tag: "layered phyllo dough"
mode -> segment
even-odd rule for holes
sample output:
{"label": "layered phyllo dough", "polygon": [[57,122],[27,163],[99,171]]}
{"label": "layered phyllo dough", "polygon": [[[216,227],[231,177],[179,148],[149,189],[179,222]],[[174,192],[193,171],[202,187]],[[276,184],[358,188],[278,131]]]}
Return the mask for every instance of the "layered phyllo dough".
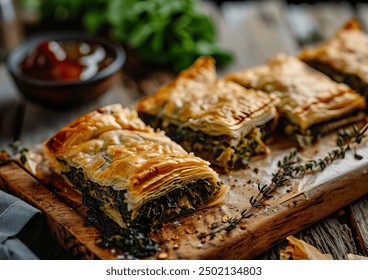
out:
{"label": "layered phyllo dough", "polygon": [[280,98],[281,102],[277,105],[279,112],[282,117],[281,123],[286,133],[296,138],[301,146],[309,145],[315,141],[319,136],[345,125],[355,122],[364,118],[365,99],[362,96],[345,84],[332,81],[329,77],[305,64],[297,58],[292,56],[279,55],[271,60],[266,64],[250,69],[231,74],[226,77],[229,81],[235,82],[247,88],[262,90],[271,94],[275,94]]}
{"label": "layered phyllo dough", "polygon": [[164,130],[169,137],[181,145],[185,150],[203,158],[218,166],[228,169],[236,168],[246,165],[252,156],[269,153],[264,141],[271,133],[276,123],[278,114],[275,105],[279,101],[275,95],[265,93],[259,90],[245,88],[231,81],[217,78],[214,60],[208,57],[201,57],[191,67],[181,72],[173,82],[160,88],[155,94],[141,100],[137,105],[139,116],[150,126]]}
{"label": "layered phyllo dough", "polygon": [[319,45],[315,47],[307,48],[301,51],[299,55],[300,59],[329,76],[336,81],[345,83],[366,97],[368,97],[368,35],[364,33],[359,23],[355,20],[351,20],[344,25],[341,29],[337,31],[333,37]]}
{"label": "layered phyllo dough", "polygon": [[156,132],[151,128],[145,125],[138,117],[136,112],[118,105],[110,105],[84,115],[59,131],[44,143],[44,147],[54,170],[65,177],[67,181],[83,194],[83,202],[92,209],[96,209],[113,220],[121,227],[134,226],[153,226],[183,214],[189,213],[216,201],[224,194],[225,188],[217,174],[209,166],[208,162],[188,153],[181,147],[166,136],[161,132]]}

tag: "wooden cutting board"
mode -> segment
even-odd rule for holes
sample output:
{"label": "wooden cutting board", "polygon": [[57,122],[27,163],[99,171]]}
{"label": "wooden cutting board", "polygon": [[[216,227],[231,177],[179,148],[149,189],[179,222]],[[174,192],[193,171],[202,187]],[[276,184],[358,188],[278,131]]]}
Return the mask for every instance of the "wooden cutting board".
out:
{"label": "wooden cutting board", "polygon": [[[158,241],[168,259],[251,259],[269,249],[289,235],[296,233],[368,193],[368,144],[358,148],[358,152],[364,158],[357,161],[349,151],[344,159],[338,160],[321,172],[304,176],[304,178],[292,180],[286,185],[275,191],[272,198],[266,201],[264,206],[256,209],[253,216],[243,221],[232,231],[216,234],[215,238],[202,240],[197,237],[201,233],[208,232],[213,223],[223,226],[226,217],[238,217],[243,209],[250,207],[249,198],[257,194],[256,182],[267,183],[277,169],[277,162],[291,150],[289,143],[278,141],[277,145],[271,146],[271,155],[265,158],[254,159],[247,168],[220,175],[230,189],[221,204],[177,219],[163,225],[151,236]],[[17,163],[13,162],[0,167],[0,188],[21,198],[27,202],[42,210],[58,243],[73,254],[82,259],[115,259],[120,257],[112,248],[101,248],[95,244],[101,233],[94,226],[85,226],[84,220],[87,208],[82,204],[80,195],[53,176],[47,176],[48,171],[44,164],[32,165],[32,152],[27,168]],[[299,153],[305,158],[319,158],[334,147],[335,135],[330,135],[321,140],[319,144]],[[156,259],[165,255],[159,253],[150,258]],[[34,151],[33,155],[37,163],[38,152]]]}

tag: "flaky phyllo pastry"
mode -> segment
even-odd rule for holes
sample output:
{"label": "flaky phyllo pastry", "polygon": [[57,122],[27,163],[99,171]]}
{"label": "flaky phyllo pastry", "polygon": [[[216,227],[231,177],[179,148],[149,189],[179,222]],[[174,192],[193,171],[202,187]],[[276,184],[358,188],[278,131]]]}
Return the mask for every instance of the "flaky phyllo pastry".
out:
{"label": "flaky phyllo pastry", "polygon": [[286,133],[296,138],[301,146],[309,145],[320,136],[337,128],[362,119],[366,116],[363,112],[365,105],[365,99],[345,84],[335,82],[322,73],[313,69],[295,57],[280,55],[271,60],[266,64],[247,70],[241,71],[230,75],[225,78],[236,82],[248,88],[259,89],[277,95],[281,101],[277,106],[283,121],[281,121]]}
{"label": "flaky phyllo pastry", "polygon": [[303,49],[299,55],[300,59],[339,82],[343,82],[347,84],[351,87],[365,96],[368,97],[368,35],[363,32],[362,28],[358,22],[354,20],[349,21],[328,40],[315,47]]}
{"label": "flaky phyllo pastry", "polygon": [[152,226],[163,222],[174,217],[191,212],[209,203],[214,203],[223,194],[225,190],[217,174],[209,167],[209,163],[187,152],[161,132],[155,132],[138,118],[137,113],[119,105],[110,105],[84,115],[58,132],[43,144],[47,154],[55,171],[61,174],[77,189],[82,193],[85,204],[92,209],[98,209],[116,222],[121,227],[142,225],[147,226]]}
{"label": "flaky phyllo pastry", "polygon": [[199,59],[189,68],[181,72],[173,82],[160,88],[155,94],[140,101],[137,106],[138,113],[143,120],[152,127],[165,130],[168,136],[183,146],[185,150],[192,152],[216,165],[229,169],[246,165],[249,158],[255,155],[268,153],[268,150],[263,140],[270,134],[277,118],[277,112],[275,106],[278,100],[274,95],[270,95],[260,91],[251,89],[246,89],[233,82],[217,78],[213,58],[204,57]]}

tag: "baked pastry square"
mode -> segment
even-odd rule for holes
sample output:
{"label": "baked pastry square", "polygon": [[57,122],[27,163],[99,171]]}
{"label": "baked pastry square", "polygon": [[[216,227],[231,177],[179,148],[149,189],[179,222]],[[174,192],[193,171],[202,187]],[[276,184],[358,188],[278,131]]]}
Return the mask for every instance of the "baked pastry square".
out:
{"label": "baked pastry square", "polygon": [[54,170],[65,177],[74,187],[82,193],[85,204],[92,209],[98,209],[122,227],[153,226],[173,218],[196,210],[215,201],[224,193],[225,189],[218,175],[209,167],[209,163],[187,152],[161,132],[156,132],[151,128],[145,125],[138,117],[136,112],[118,105],[110,105],[86,114],[62,129],[44,143],[44,147]]}
{"label": "baked pastry square", "polygon": [[233,82],[217,78],[214,60],[208,57],[201,57],[191,67],[181,72],[173,82],[160,88],[154,95],[141,100],[137,105],[138,114],[148,125],[165,130],[168,136],[183,146],[185,150],[203,158],[218,166],[228,169],[236,168],[246,165],[251,156],[268,153],[268,149],[264,143],[265,138],[269,135],[273,128],[278,115],[275,106],[278,100],[275,96],[253,89],[247,89]]}
{"label": "baked pastry square", "polygon": [[279,55],[271,60],[266,64],[247,70],[241,71],[228,75],[226,79],[236,82],[248,88],[253,88],[258,89],[275,94],[280,98],[281,102],[277,105],[282,121],[285,132],[297,139],[301,146],[311,145],[318,137],[339,127],[362,119],[366,116],[363,112],[365,105],[365,99],[345,84],[334,82],[327,76],[320,72],[315,70],[295,57],[283,55]]}
{"label": "baked pastry square", "polygon": [[364,33],[359,23],[355,20],[350,20],[339,30],[335,34],[332,38],[315,47],[307,48],[301,51],[299,55],[299,58],[314,68],[324,73],[337,82],[343,82],[366,97],[368,97],[368,35]]}

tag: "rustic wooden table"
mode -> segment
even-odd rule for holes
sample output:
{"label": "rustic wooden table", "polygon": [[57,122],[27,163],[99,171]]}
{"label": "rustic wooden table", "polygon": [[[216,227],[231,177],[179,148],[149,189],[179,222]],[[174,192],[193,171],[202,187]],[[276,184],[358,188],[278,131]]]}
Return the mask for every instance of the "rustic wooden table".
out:
{"label": "rustic wooden table", "polygon": [[[345,21],[353,16],[359,18],[366,27],[368,27],[368,4],[358,4],[354,7],[346,2],[294,5],[288,5],[282,1],[261,1],[227,2],[219,7],[211,2],[201,2],[201,8],[214,19],[219,33],[219,41],[221,46],[232,51],[235,55],[235,62],[225,69],[219,70],[219,76],[227,73],[261,64],[278,53],[295,54],[300,48],[328,37]],[[0,64],[0,149],[8,149],[8,143],[19,140],[22,146],[31,147],[41,143],[59,129],[82,114],[104,105],[114,103],[119,103],[132,107],[138,99],[155,91],[157,87],[173,79],[173,74],[162,71],[155,71],[147,75],[133,78],[123,71],[111,89],[100,99],[73,110],[58,112],[49,110],[23,100],[9,76],[4,64]],[[295,235],[315,246],[323,252],[332,254],[335,259],[345,259],[348,253],[357,254],[368,256],[368,197],[366,196]],[[258,257],[262,259],[278,259],[280,248],[285,247],[286,241]]]}

